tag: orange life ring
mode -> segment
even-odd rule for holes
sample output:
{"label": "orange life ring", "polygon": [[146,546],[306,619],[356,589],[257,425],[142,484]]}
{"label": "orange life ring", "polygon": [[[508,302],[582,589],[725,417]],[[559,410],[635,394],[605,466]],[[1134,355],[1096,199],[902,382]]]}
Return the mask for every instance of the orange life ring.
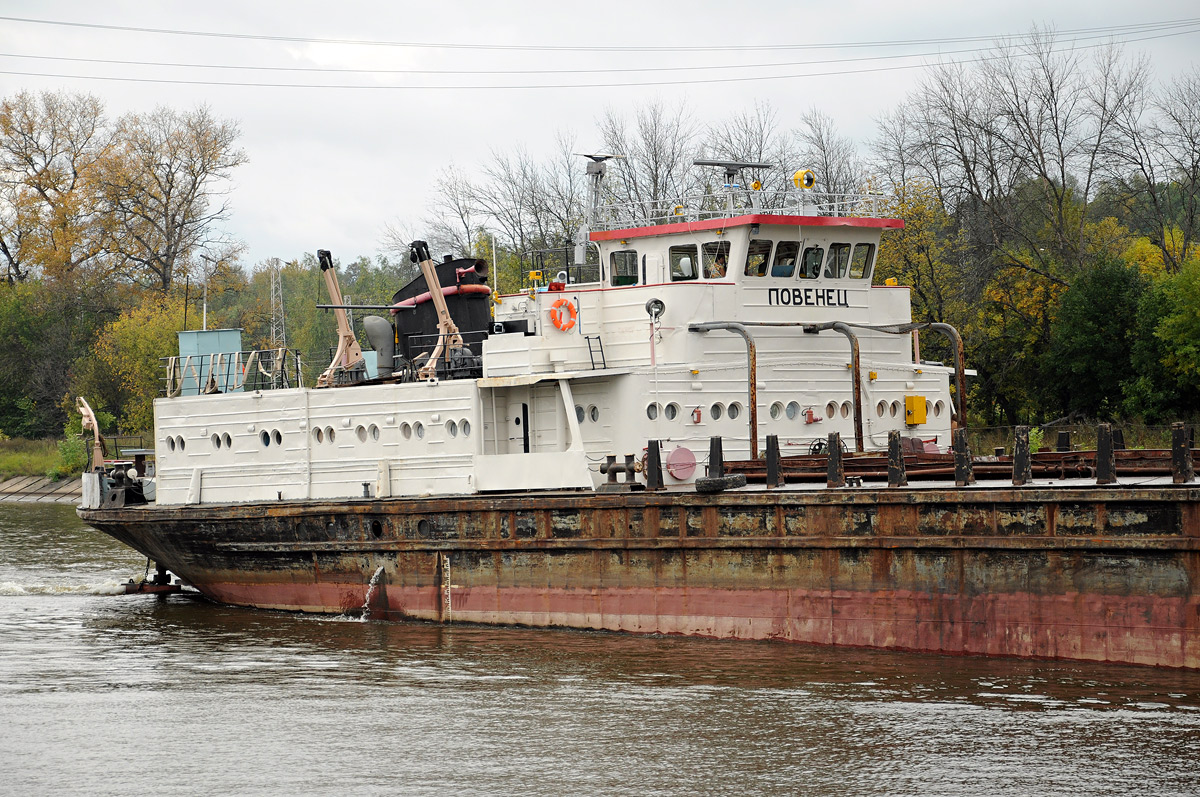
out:
{"label": "orange life ring", "polygon": [[[575,326],[577,317],[577,310],[574,304],[569,300],[565,298],[560,298],[551,306],[550,313],[550,319],[554,326],[561,331],[568,331]],[[561,312],[562,307],[566,307],[566,313]]]}

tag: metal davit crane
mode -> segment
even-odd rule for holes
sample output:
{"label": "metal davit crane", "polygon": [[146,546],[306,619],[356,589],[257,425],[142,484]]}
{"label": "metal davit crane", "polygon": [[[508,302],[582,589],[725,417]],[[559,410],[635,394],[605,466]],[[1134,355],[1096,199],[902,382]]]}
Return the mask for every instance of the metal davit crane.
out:
{"label": "metal davit crane", "polygon": [[330,364],[318,378],[316,384],[318,388],[329,387],[361,380],[365,375],[366,363],[360,346],[349,323],[342,294],[329,250],[318,250],[318,258],[337,321],[339,339],[336,352]]}
{"label": "metal davit crane", "polygon": [[437,363],[444,353],[461,351],[464,346],[460,331],[452,319],[436,271],[436,267],[430,256],[428,245],[425,241],[418,240],[410,243],[410,257],[413,262],[417,263],[425,280],[438,317],[438,339],[435,347],[417,373],[417,379],[424,381],[437,378]]}

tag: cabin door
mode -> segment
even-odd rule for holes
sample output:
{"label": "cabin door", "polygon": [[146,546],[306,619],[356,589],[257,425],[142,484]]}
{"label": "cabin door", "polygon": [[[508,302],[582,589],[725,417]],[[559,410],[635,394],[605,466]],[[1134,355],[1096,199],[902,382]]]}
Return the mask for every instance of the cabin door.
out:
{"label": "cabin door", "polygon": [[532,440],[530,427],[531,415],[529,389],[520,389],[507,392],[506,417],[507,454],[530,453]]}

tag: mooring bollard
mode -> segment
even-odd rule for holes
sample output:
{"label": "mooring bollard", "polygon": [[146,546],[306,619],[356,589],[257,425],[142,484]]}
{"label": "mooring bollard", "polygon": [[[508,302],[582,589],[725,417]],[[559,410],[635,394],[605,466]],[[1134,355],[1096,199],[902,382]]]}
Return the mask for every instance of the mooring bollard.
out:
{"label": "mooring bollard", "polygon": [[661,462],[660,444],[658,440],[648,440],[646,475],[646,490],[651,491],[662,490],[664,485]]}
{"label": "mooring bollard", "polygon": [[888,434],[888,487],[907,486],[907,482],[903,447],[900,431],[891,429]]}
{"label": "mooring bollard", "polygon": [[1018,426],[1014,428],[1013,461],[1012,485],[1017,486],[1025,485],[1032,481],[1031,462],[1029,438],[1030,426]]}
{"label": "mooring bollard", "polygon": [[1113,446],[1115,450],[1125,450],[1125,446],[1122,429],[1118,427],[1112,430]]}
{"label": "mooring bollard", "polygon": [[961,428],[954,431],[953,438],[955,481],[957,487],[963,487],[976,482],[973,474],[972,459],[966,435],[966,430]]}
{"label": "mooring bollard", "polygon": [[1194,478],[1194,466],[1189,437],[1183,422],[1175,422],[1171,424],[1172,438],[1172,449],[1171,458],[1172,480],[1175,484],[1190,483]]}
{"label": "mooring bollard", "polygon": [[845,487],[845,472],[841,446],[840,433],[834,432],[828,434],[827,451],[827,487],[836,488]]}
{"label": "mooring bollard", "polygon": [[712,436],[710,440],[708,471],[709,478],[722,478],[724,475],[723,444],[721,436]]}
{"label": "mooring bollard", "polygon": [[768,488],[774,488],[782,485],[780,455],[777,435],[768,435],[766,439],[766,482]]}

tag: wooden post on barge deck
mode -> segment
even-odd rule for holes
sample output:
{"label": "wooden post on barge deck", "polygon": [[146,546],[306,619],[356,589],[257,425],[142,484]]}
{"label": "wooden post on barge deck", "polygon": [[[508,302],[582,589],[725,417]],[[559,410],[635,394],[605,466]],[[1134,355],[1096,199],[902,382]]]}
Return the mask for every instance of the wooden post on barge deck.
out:
{"label": "wooden post on barge deck", "polygon": [[1111,424],[1103,423],[1098,425],[1096,456],[1096,484],[1101,485],[1116,483],[1115,466],[1116,468],[1113,435]]}
{"label": "wooden post on barge deck", "polygon": [[708,476],[712,478],[722,478],[725,474],[724,473],[723,445],[721,436],[711,436],[710,441],[708,471]]}
{"label": "wooden post on barge deck", "polygon": [[888,434],[888,487],[908,486],[901,436],[899,430],[890,430]]}
{"label": "wooden post on barge deck", "polygon": [[766,484],[768,488],[774,488],[782,485],[780,455],[777,435],[768,435],[766,439]]}
{"label": "wooden post on barge deck", "polygon": [[1014,430],[1012,485],[1019,486],[1030,483],[1032,479],[1030,448],[1029,440],[1030,426],[1016,426]]}
{"label": "wooden post on barge deck", "polygon": [[828,434],[827,451],[827,487],[838,488],[845,486],[845,474],[840,435],[837,431]]}
{"label": "wooden post on barge deck", "polygon": [[655,491],[664,489],[661,459],[660,443],[657,439],[648,441],[646,474],[646,491]]}
{"label": "wooden post on barge deck", "polygon": [[1172,435],[1172,450],[1171,459],[1172,481],[1176,484],[1190,483],[1194,478],[1194,466],[1188,434],[1183,422],[1174,422],[1171,427]]}
{"label": "wooden post on barge deck", "polygon": [[956,487],[963,487],[976,482],[973,472],[972,459],[966,436],[966,429],[959,428],[953,432],[953,443],[955,478]]}

